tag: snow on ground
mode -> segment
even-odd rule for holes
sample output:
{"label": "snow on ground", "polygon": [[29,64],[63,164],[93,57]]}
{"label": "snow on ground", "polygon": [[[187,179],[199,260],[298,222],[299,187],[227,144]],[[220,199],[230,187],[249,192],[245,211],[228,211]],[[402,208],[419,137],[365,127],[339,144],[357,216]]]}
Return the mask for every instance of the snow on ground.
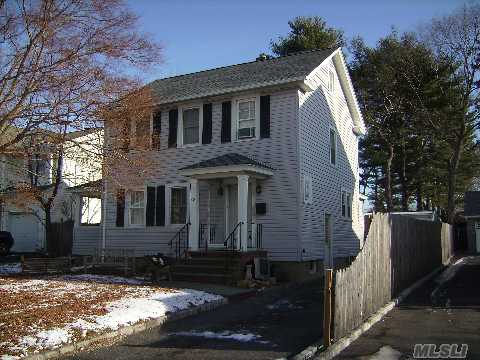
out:
{"label": "snow on ground", "polygon": [[268,341],[260,340],[262,336],[250,333],[245,331],[240,333],[235,333],[228,331],[217,332],[207,331],[199,332],[201,331],[185,331],[181,332],[177,332],[169,334],[171,336],[201,337],[204,338],[211,339],[230,340],[242,342],[253,342],[265,344],[269,343]]}
{"label": "snow on ground", "polygon": [[4,302],[0,311],[0,359],[5,360],[15,356],[25,356],[41,350],[54,348],[66,343],[73,342],[90,334],[113,330],[145,320],[159,317],[195,306],[221,299],[221,296],[190,289],[173,289],[142,285],[140,280],[109,276],[84,274],[84,275],[53,277],[38,279],[24,279],[0,278],[0,296]]}
{"label": "snow on ground", "polygon": [[384,347],[380,348],[378,352],[370,356],[366,357],[365,358],[365,359],[370,360],[398,360],[402,357],[402,353],[393,348],[389,346],[382,346]]}
{"label": "snow on ground", "polygon": [[22,268],[21,263],[3,263],[5,264],[0,264],[0,276],[3,275],[17,274],[22,272]]}
{"label": "snow on ground", "polygon": [[68,281],[83,281],[99,283],[104,284],[123,284],[136,285],[140,285],[145,283],[145,281],[140,279],[134,278],[126,278],[122,277],[105,275],[83,274],[77,275],[66,275],[61,278]]}

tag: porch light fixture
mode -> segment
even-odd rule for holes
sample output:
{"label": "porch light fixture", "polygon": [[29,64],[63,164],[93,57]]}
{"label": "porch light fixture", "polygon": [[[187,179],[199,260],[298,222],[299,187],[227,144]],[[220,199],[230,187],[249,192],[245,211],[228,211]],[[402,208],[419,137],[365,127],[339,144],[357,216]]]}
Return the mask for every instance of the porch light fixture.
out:
{"label": "porch light fixture", "polygon": [[256,192],[257,194],[261,194],[262,190],[262,189],[261,185],[257,185],[256,188]]}
{"label": "porch light fixture", "polygon": [[220,185],[217,191],[218,196],[222,197],[224,192],[223,189],[224,188]]}

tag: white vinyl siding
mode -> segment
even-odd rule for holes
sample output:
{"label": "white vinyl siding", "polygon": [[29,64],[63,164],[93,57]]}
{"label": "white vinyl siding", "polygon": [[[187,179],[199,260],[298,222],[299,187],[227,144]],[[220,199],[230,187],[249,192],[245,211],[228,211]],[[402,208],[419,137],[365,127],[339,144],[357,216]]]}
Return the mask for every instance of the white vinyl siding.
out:
{"label": "white vinyl siding", "polygon": [[[303,260],[323,259],[325,252],[324,239],[325,235],[321,230],[324,226],[325,213],[331,214],[332,227],[333,257],[353,256],[358,252],[363,234],[361,229],[358,203],[359,199],[358,148],[358,137],[352,132],[353,122],[342,88],[338,82],[334,61],[329,60],[308,77],[309,84],[313,87],[314,91],[305,93],[299,91],[299,141],[300,171],[301,175],[307,174],[312,177],[313,193],[313,201],[311,205],[300,208],[300,235]],[[333,92],[328,90],[331,77],[330,70],[333,70],[335,86]],[[342,191],[345,191],[345,216],[342,216]],[[351,195],[350,207],[347,206],[347,192]],[[351,220],[347,217],[349,212]]]}
{"label": "white vinyl siding", "polygon": [[[239,98],[232,97],[232,143],[221,143],[222,102],[228,98],[212,102],[212,143],[208,144],[168,149],[168,134],[169,108],[162,108],[162,131],[160,135],[161,149],[150,154],[149,163],[151,167],[147,169],[144,179],[145,184],[165,184],[167,208],[166,215],[166,227],[129,227],[119,228],[115,226],[116,208],[115,185],[110,182],[108,184],[106,223],[106,246],[112,248],[135,248],[137,254],[162,252],[170,253],[169,241],[181,227],[170,222],[169,187],[183,185],[188,187],[188,179],[179,175],[179,169],[205,160],[230,153],[236,153],[251,157],[274,168],[274,175],[260,182],[262,190],[257,196],[257,202],[267,204],[267,214],[257,216],[257,222],[263,224],[263,246],[268,252],[269,259],[275,261],[299,261],[298,234],[298,208],[301,202],[298,169],[298,154],[297,150],[298,138],[297,120],[298,112],[298,99],[296,90],[270,91],[271,137],[258,140],[247,139],[240,141],[236,141],[236,101],[255,98],[257,110],[259,109],[259,95],[253,92]],[[206,182],[199,180],[200,196],[200,221],[206,221],[207,213],[203,204],[208,203],[208,187]],[[211,220],[217,223],[217,229],[222,228],[224,217],[220,211],[225,201],[225,194],[218,202],[219,208],[210,214]],[[257,129],[259,129],[259,111],[256,112]],[[218,229],[218,236],[224,240],[223,235]],[[217,194],[218,184],[214,183],[214,189]],[[181,114],[179,106],[179,133]],[[217,217],[221,220],[212,220]]]}

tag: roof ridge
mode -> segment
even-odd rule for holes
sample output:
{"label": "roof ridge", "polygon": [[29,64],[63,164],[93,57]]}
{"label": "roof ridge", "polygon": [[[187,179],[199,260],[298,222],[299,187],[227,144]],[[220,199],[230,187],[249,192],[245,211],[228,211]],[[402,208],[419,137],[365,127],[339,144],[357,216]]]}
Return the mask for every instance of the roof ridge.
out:
{"label": "roof ridge", "polygon": [[165,80],[183,77],[196,74],[223,69],[230,68],[243,65],[254,63],[262,62],[271,62],[279,60],[285,58],[299,55],[312,52],[329,51],[327,50],[333,51],[337,48],[325,48],[323,49],[313,49],[294,52],[284,55],[278,56],[273,58],[262,60],[255,60],[234,64],[222,66],[217,67],[183,74],[171,76],[154,80],[148,84],[151,84]]}

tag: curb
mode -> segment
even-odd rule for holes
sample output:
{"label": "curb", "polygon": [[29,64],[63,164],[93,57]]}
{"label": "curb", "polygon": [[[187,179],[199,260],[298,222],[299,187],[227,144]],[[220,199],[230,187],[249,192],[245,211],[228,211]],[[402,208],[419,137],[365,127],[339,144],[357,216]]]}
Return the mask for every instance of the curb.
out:
{"label": "curb", "polygon": [[56,358],[83,350],[90,345],[103,341],[108,340],[116,342],[123,337],[157,327],[161,327],[168,322],[174,321],[201,313],[210,311],[227,304],[229,302],[227,298],[223,298],[191,308],[168,314],[161,317],[149,320],[133,325],[122,327],[116,330],[90,337],[90,338],[71,344],[66,344],[58,348],[31,355],[21,358],[23,360],[43,360]]}
{"label": "curb", "polygon": [[[357,328],[348,336],[340,339],[322,352],[323,346],[323,340],[321,339],[315,343],[309,346],[301,352],[287,359],[291,360],[308,360],[313,358],[317,360],[331,360],[350,345],[354,341],[360,337],[365,332],[378,322],[389,312],[405,300],[406,297],[419,287],[442,271],[451,264],[452,257],[447,264],[439,267],[416,282],[401,292],[398,297],[389,302],[372,315],[361,325]],[[277,360],[286,360],[285,358]]]}

